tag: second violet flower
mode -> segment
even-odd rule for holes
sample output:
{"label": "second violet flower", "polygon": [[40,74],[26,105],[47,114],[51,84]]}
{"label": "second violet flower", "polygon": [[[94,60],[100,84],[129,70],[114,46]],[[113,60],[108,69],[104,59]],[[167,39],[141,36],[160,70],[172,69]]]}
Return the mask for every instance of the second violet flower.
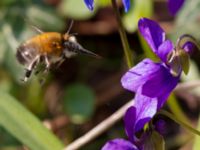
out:
{"label": "second violet flower", "polygon": [[163,105],[172,91],[176,86],[180,78],[181,72],[183,71],[187,74],[189,67],[189,54],[194,47],[190,45],[194,43],[188,42],[180,45],[181,37],[175,47],[171,41],[166,39],[166,34],[159,25],[155,22],[151,20],[146,18],[140,19],[138,24],[139,30],[142,35],[145,39],[151,48],[154,53],[160,58],[161,62],[154,62],[149,59],[145,59],[138,64],[132,68],[123,76],[121,80],[122,86],[126,89],[136,93],[134,106],[136,109],[136,118],[134,130],[136,132],[143,128],[146,123],[150,121],[155,114]]}
{"label": "second violet flower", "polygon": [[115,139],[107,142],[103,148],[103,150],[144,150],[147,145],[148,140],[153,132],[152,131],[144,133],[138,137],[137,133],[143,129],[145,124],[149,122],[160,108],[162,107],[170,94],[175,87],[178,83],[182,71],[187,73],[189,66],[189,55],[196,45],[192,41],[187,41],[181,40],[186,37],[190,39],[191,37],[188,35],[181,36],[174,47],[173,43],[171,41],[166,39],[166,35],[162,28],[158,24],[152,20],[145,18],[139,19],[138,27],[140,32],[147,42],[151,48],[154,53],[160,58],[161,62],[154,62],[149,59],[145,59],[138,64],[132,68],[123,76],[121,80],[122,86],[126,89],[136,93],[135,97],[134,106],[130,107],[127,111],[124,118],[125,128],[128,140],[122,139]]}

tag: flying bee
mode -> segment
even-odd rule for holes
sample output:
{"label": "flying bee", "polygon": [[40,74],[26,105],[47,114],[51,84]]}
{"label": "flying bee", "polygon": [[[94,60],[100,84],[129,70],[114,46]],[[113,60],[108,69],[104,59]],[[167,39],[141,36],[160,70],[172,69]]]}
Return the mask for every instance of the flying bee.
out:
{"label": "flying bee", "polygon": [[44,32],[37,28],[37,27],[33,26],[39,33],[39,35],[37,35],[26,41],[20,45],[17,49],[16,57],[20,64],[24,65],[25,67],[25,76],[23,80],[25,83],[31,75],[33,71],[35,71],[38,65],[43,64],[44,64],[44,68],[43,71],[46,72],[50,69],[51,65],[56,64],[60,64],[67,58],[69,58],[76,55],[77,54],[83,54],[91,56],[96,58],[100,58],[100,56],[84,48],[78,43],[74,34],[69,34],[69,32],[72,26],[72,22],[68,30],[65,34],[63,34],[56,32]]}

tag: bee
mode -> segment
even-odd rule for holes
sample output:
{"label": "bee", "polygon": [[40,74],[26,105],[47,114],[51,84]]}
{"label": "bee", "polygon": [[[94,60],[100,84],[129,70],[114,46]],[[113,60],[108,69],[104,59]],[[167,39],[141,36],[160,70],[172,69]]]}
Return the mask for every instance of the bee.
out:
{"label": "bee", "polygon": [[50,67],[54,64],[60,64],[66,59],[76,55],[77,54],[83,54],[91,56],[96,58],[100,58],[100,56],[84,48],[78,43],[74,34],[69,34],[69,32],[71,28],[73,23],[71,23],[69,28],[67,32],[64,34],[56,32],[44,32],[42,31],[38,28],[34,26],[31,26],[39,32],[39,34],[31,38],[23,43],[17,48],[16,57],[19,63],[25,66],[25,75],[23,81],[26,82],[31,75],[34,70],[36,70],[37,66],[44,63],[44,67],[43,71],[45,72],[49,71]]}

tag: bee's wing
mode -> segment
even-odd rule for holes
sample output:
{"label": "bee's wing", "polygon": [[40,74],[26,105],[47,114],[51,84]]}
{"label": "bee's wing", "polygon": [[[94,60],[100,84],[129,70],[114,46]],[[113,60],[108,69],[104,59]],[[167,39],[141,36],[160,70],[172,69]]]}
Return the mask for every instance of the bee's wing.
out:
{"label": "bee's wing", "polygon": [[42,30],[37,27],[33,25],[30,25],[34,30],[41,34],[44,33]]}

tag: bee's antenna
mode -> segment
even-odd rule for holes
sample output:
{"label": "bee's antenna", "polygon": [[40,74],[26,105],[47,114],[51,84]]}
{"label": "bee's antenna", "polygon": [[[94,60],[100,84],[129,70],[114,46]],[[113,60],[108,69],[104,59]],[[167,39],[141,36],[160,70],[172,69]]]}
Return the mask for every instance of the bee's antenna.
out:
{"label": "bee's antenna", "polygon": [[74,20],[71,20],[69,24],[69,27],[66,33],[66,34],[70,34],[69,33],[74,23]]}

